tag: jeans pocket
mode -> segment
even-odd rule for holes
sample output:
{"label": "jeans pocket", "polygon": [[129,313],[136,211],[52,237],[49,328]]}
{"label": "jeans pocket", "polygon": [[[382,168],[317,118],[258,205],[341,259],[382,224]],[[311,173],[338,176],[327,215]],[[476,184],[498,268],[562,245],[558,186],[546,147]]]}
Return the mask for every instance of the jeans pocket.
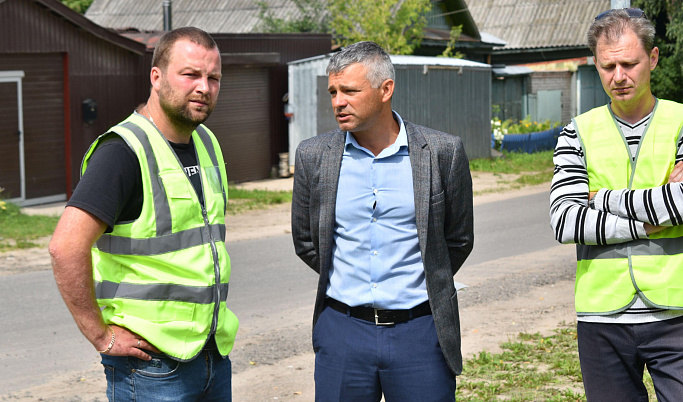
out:
{"label": "jeans pocket", "polygon": [[169,358],[165,356],[148,352],[152,357],[151,361],[147,361],[135,358],[130,358],[132,367],[134,372],[140,375],[153,378],[163,378],[171,376],[176,373],[180,365],[178,361]]}

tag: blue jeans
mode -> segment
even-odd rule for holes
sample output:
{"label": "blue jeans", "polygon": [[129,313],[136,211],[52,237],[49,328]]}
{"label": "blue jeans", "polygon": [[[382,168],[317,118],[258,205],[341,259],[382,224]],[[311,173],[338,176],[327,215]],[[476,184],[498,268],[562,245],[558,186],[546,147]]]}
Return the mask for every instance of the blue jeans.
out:
{"label": "blue jeans", "polygon": [[354,318],[327,307],[318,319],[313,334],[313,342],[315,353],[315,400],[327,402],[338,401],[380,401],[383,393],[387,402],[402,401],[429,401],[440,402],[455,401],[455,376],[450,370],[440,348],[432,315],[414,318],[405,322],[388,326],[377,326],[373,323]]}
{"label": "blue jeans", "polygon": [[577,326],[579,355],[586,397],[589,402],[623,402],[632,401],[647,402],[649,397],[642,379],[645,365],[652,378],[658,402],[666,402],[682,401],[683,395],[683,316],[665,321],[641,324],[611,324],[579,322]]}
{"label": "blue jeans", "polygon": [[111,401],[232,401],[231,378],[231,363],[228,357],[224,359],[214,350],[204,350],[194,360],[187,362],[179,362],[162,355],[145,351],[152,356],[152,361],[146,361],[133,357],[101,355],[107,382],[107,398]]}

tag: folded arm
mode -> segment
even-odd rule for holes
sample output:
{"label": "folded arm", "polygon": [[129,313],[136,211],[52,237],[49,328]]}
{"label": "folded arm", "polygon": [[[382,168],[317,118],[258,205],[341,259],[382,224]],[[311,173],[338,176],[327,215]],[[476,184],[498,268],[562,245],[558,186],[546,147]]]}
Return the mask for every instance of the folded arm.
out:
{"label": "folded arm", "polygon": [[[647,227],[656,226],[666,227],[679,225],[683,223],[683,178],[683,162],[678,162],[669,177],[668,183],[662,186],[649,189],[630,190],[626,189],[616,190],[602,189],[598,191],[593,199],[596,209],[625,218],[645,222]],[[658,230],[654,227],[649,230]]]}
{"label": "folded arm", "polygon": [[559,136],[553,159],[555,165],[555,169],[550,192],[550,214],[551,226],[558,241],[562,243],[573,243],[591,245],[600,245],[621,243],[639,239],[647,238],[644,222],[627,217],[622,217],[607,211],[596,210],[588,206],[589,196],[588,176],[583,149],[571,122],[563,130]]}

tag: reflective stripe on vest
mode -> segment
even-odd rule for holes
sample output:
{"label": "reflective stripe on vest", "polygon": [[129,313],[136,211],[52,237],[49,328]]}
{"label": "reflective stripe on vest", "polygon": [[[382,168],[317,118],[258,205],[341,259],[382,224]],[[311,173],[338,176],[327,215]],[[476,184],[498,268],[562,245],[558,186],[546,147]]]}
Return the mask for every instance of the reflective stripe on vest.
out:
{"label": "reflective stripe on vest", "polygon": [[577,261],[587,260],[627,258],[630,250],[630,255],[640,256],[653,255],[665,255],[670,256],[680,254],[683,250],[681,247],[682,240],[679,238],[663,238],[659,239],[648,239],[636,240],[626,243],[602,246],[595,246],[577,245]]}
{"label": "reflective stripe on vest", "polygon": [[[106,281],[96,283],[95,289],[98,299],[111,299],[116,298],[146,300],[170,300],[201,304],[209,304],[214,302],[214,286],[200,287],[194,287],[172,284],[143,284],[119,283]],[[224,283],[219,285],[221,297],[220,301],[226,302],[229,288],[229,283]]]}
{"label": "reflective stripe on vest", "polygon": [[[122,137],[137,156],[141,168],[144,200],[140,217],[133,222],[117,223],[112,232],[101,236],[93,250],[95,292],[106,323],[123,326],[144,337],[169,356],[182,361],[190,360],[199,353],[210,335],[214,332],[219,351],[224,357],[231,351],[238,325],[237,317],[225,307],[229,289],[230,261],[225,246],[225,212],[227,184],[222,156],[214,136],[200,124],[193,134],[205,207],[200,206],[197,195],[172,148],[153,125],[141,115],[134,114],[110,131]],[[98,143],[98,138],[87,153],[82,166],[82,173],[87,167],[87,163]]]}
{"label": "reflective stripe on vest", "polygon": [[209,226],[208,230],[211,234],[207,236],[207,228],[203,227],[195,228],[176,233],[153,238],[147,238],[137,239],[113,236],[109,235],[101,237],[97,242],[97,246],[99,250],[110,254],[131,255],[145,255],[149,256],[167,253],[184,248],[192,247],[207,243],[210,238],[225,240],[226,231],[224,224],[215,224]]}
{"label": "reflective stripe on vest", "polygon": [[[683,240],[683,226],[675,226],[652,235],[648,238],[612,245],[577,245],[577,272],[575,292],[575,302],[578,315],[605,315],[623,311],[631,305],[638,293],[655,306],[666,308],[683,308],[683,290],[671,285],[683,281]],[[574,119],[574,125],[585,152],[588,171],[590,192],[602,189],[646,189],[660,186],[666,183],[674,164],[683,121],[683,106],[669,101],[658,100],[652,117],[639,145],[634,162],[626,140],[608,106],[597,108]]]}

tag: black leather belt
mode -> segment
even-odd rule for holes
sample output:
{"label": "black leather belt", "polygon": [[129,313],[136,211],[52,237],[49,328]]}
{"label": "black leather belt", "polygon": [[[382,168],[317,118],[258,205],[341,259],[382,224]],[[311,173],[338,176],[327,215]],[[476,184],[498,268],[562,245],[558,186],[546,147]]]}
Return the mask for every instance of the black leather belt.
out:
{"label": "black leather belt", "polygon": [[428,301],[425,302],[411,309],[399,310],[392,310],[376,309],[369,307],[357,306],[359,307],[351,307],[341,302],[331,298],[327,298],[326,301],[327,306],[341,313],[348,314],[352,317],[364,320],[379,325],[392,325],[410,320],[410,319],[432,314]]}

